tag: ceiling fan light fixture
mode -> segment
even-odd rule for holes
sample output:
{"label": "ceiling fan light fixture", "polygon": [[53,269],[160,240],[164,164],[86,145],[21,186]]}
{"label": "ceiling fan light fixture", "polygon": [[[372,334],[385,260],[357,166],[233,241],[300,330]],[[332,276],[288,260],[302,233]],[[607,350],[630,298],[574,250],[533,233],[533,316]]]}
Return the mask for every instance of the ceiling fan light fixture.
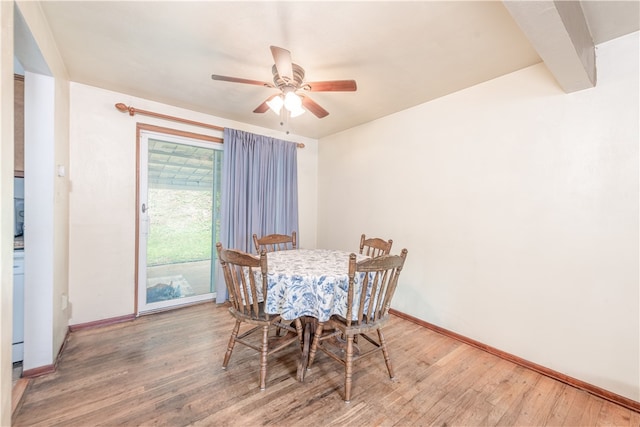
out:
{"label": "ceiling fan light fixture", "polygon": [[277,96],[266,102],[268,106],[275,114],[279,115],[282,108],[285,103],[284,102],[281,96]]}
{"label": "ceiling fan light fixture", "polygon": [[293,91],[286,91],[284,98],[284,106],[289,113],[292,118],[299,116],[306,111],[302,108],[302,99]]}
{"label": "ceiling fan light fixture", "polygon": [[305,72],[301,66],[292,62],[290,51],[276,46],[270,46],[274,62],[272,67],[273,83],[214,74],[210,75],[213,80],[255,85],[270,88],[278,89],[281,93],[273,94],[252,111],[260,114],[264,113],[270,109],[281,118],[281,123],[288,118],[300,116],[307,110],[320,119],[325,117],[330,113],[306,95],[300,95],[295,92],[352,92],[357,90],[356,80],[339,80],[304,82]]}
{"label": "ceiling fan light fixture", "polygon": [[277,115],[280,115],[283,107],[289,112],[289,116],[293,118],[299,116],[305,112],[304,108],[302,108],[302,101],[300,97],[293,92],[287,92],[285,96],[281,95],[275,96],[273,98],[266,102],[267,106]]}
{"label": "ceiling fan light fixture", "polygon": [[302,105],[302,101],[301,98],[292,91],[288,91],[285,96],[284,101],[285,108],[291,112],[301,109]]}
{"label": "ceiling fan light fixture", "polygon": [[290,115],[292,118],[297,117],[301,115],[305,112],[304,108],[302,108],[301,106],[293,109],[289,109]]}

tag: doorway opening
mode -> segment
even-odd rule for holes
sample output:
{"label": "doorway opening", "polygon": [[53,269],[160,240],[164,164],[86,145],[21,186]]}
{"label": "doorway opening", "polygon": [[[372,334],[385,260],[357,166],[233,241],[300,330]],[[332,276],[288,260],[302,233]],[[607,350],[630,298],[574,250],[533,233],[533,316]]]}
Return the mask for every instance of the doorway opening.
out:
{"label": "doorway opening", "polygon": [[222,144],[188,136],[142,130],[139,139],[138,220],[138,260],[137,313],[140,314],[215,298],[215,276],[216,263],[215,242],[219,241],[222,161]]}

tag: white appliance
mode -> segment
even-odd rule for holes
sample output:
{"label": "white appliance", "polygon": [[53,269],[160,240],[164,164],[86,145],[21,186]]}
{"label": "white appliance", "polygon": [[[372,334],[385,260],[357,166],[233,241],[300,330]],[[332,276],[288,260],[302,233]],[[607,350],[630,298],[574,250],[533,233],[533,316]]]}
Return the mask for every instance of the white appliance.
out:
{"label": "white appliance", "polygon": [[14,282],[13,305],[13,322],[12,361],[13,363],[22,361],[24,352],[24,250],[14,250],[13,272]]}
{"label": "white appliance", "polygon": [[15,209],[14,214],[14,236],[18,237],[23,235],[24,229],[24,178],[14,178],[14,205]]}
{"label": "white appliance", "polygon": [[16,198],[14,200],[15,210],[15,214],[14,212],[15,217],[14,226],[15,224],[14,236],[17,237],[22,236],[24,232],[24,200]]}
{"label": "white appliance", "polygon": [[[14,250],[13,269],[14,286],[13,301],[13,323],[12,356],[12,363],[23,361],[24,345],[24,250]],[[14,236],[17,237],[23,236],[24,230],[24,178],[14,178]]]}

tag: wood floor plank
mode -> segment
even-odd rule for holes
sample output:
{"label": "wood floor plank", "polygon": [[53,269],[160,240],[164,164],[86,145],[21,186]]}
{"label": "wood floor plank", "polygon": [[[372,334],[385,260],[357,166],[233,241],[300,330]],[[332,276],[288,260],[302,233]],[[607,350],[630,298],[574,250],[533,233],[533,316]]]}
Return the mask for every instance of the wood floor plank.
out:
{"label": "wood floor plank", "polygon": [[640,426],[640,413],[632,411],[629,411],[630,418],[629,425],[631,427],[635,427]]}
{"label": "wood floor plank", "polygon": [[425,414],[422,414],[417,420],[419,425],[450,425],[452,420],[461,412],[465,412],[474,407],[473,403],[477,399],[478,393],[473,387],[480,379],[487,380],[483,375],[489,370],[489,372],[498,361],[496,357],[475,348],[474,354],[461,365],[461,369],[455,377],[450,381],[439,386],[445,393],[441,399]]}
{"label": "wood floor plank", "polygon": [[577,394],[577,390],[574,388],[563,383],[557,399],[553,402],[553,406],[550,411],[549,416],[544,425],[547,426],[560,426],[565,425],[565,421],[567,413]]}
{"label": "wood floor plank", "polygon": [[503,414],[495,423],[501,425],[515,425],[515,421],[524,409],[531,394],[535,392],[535,387],[537,383],[542,377],[540,374],[523,369],[517,377],[514,377],[515,381],[511,385],[511,387],[499,396],[496,403],[496,409]]}
{"label": "wood floor plank", "polygon": [[227,426],[261,425],[278,426],[349,426],[464,425],[639,426],[639,414],[397,317],[392,317],[385,330],[396,378],[389,379],[383,359],[377,355],[358,361],[354,367],[353,397],[349,405],[343,401],[344,367],[320,352],[302,384],[295,379],[299,349],[293,345],[269,360],[266,391],[260,391],[258,385],[259,362],[256,352],[243,346],[236,347],[226,371],[221,366],[233,322],[226,307],[210,303],[142,317],[129,322],[71,333],[54,373],[30,380],[12,420],[14,426],[95,426],[100,425]]}
{"label": "wood floor plank", "polygon": [[463,391],[465,380],[470,377],[469,367],[477,357],[481,358],[492,357],[489,354],[468,346],[460,346],[434,364],[438,369],[435,375],[428,377],[429,389],[418,399],[413,399],[425,411],[413,411],[398,420],[398,425],[410,425],[421,424],[428,425],[442,413]]}
{"label": "wood floor plank", "polygon": [[604,402],[603,400],[596,397],[590,395],[587,401],[587,405],[583,410],[582,417],[580,418],[579,425],[592,425],[596,426],[599,425],[598,418]]}
{"label": "wood floor plank", "polygon": [[[603,405],[600,414],[599,413],[597,424],[603,426],[624,426],[628,425],[631,426],[631,411],[629,410],[626,412],[618,410],[612,411],[610,405]],[[635,426],[640,426],[640,422],[634,425]]]}
{"label": "wood floor plank", "polygon": [[494,404],[487,400],[487,396],[490,396],[500,384],[513,376],[516,366],[514,363],[501,359],[491,368],[485,371],[471,386],[470,391],[475,392],[475,398],[464,411],[458,411],[452,416],[449,424],[461,426],[480,425],[487,415],[495,409]]}
{"label": "wood floor plank", "polygon": [[587,392],[579,390],[577,390],[571,404],[568,408],[565,417],[563,425],[570,426],[576,426],[580,425],[581,418],[591,396]]}
{"label": "wood floor plank", "polygon": [[551,410],[554,406],[555,402],[560,398],[563,386],[563,384],[556,381],[545,376],[541,376],[531,391],[526,397],[513,424],[511,425],[532,425],[536,423],[543,425],[547,424],[548,419],[551,415]]}

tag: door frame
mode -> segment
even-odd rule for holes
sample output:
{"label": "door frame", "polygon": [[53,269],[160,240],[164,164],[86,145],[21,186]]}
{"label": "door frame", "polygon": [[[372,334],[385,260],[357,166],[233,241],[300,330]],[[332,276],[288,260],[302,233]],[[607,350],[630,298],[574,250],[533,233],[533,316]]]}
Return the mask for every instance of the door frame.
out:
{"label": "door frame", "polygon": [[[146,269],[146,265],[140,266],[140,251],[141,247],[140,236],[142,200],[142,196],[140,192],[143,169],[141,165],[143,158],[148,153],[142,153],[142,133],[156,134],[159,137],[167,135],[195,140],[220,144],[223,142],[223,138],[190,132],[137,122],[136,125],[136,193],[135,236],[134,301],[134,313],[136,317],[158,311],[170,310],[182,306],[197,303],[211,299],[207,295],[201,298],[191,297],[182,304],[175,304],[169,307],[160,306],[156,308],[140,312],[139,297],[139,283],[141,268]],[[217,263],[212,263],[212,277],[217,277]],[[212,257],[214,257],[214,249],[212,246]]]}

